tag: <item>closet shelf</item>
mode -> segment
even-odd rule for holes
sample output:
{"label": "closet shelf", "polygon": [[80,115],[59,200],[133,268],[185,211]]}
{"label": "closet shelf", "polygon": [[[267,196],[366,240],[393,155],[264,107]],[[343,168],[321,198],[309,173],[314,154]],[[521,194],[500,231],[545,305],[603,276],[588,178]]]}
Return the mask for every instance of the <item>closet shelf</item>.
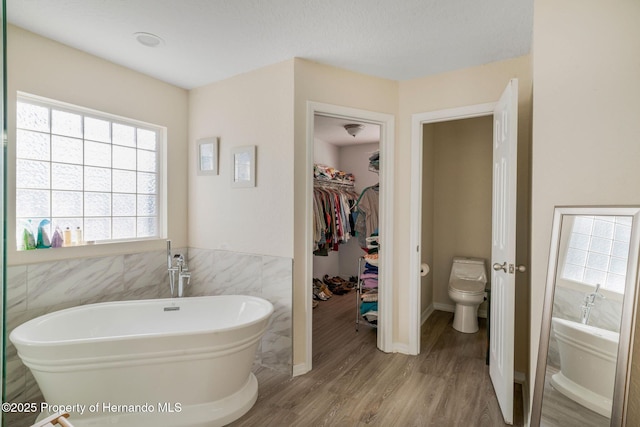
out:
{"label": "closet shelf", "polygon": [[[359,327],[361,322],[373,327],[377,329],[378,308],[377,310],[378,302],[376,294],[378,290],[377,283],[377,267],[367,263],[364,256],[358,259],[358,280],[356,288],[356,321],[355,323],[356,331],[359,331]],[[375,323],[373,319],[375,317]]]}

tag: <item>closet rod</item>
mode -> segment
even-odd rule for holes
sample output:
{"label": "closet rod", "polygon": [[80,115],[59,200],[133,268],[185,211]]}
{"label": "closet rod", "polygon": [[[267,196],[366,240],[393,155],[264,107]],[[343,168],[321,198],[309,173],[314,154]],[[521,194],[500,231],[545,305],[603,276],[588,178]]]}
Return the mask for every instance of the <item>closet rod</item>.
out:
{"label": "closet rod", "polygon": [[314,187],[333,188],[342,188],[353,189],[354,187],[354,183],[352,182],[347,182],[331,181],[314,179]]}

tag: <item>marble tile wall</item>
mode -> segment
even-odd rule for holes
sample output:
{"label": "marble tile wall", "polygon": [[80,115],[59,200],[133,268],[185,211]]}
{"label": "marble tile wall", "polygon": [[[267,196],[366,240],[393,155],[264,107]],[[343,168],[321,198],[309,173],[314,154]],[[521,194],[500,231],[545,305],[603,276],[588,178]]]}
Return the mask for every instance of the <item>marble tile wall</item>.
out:
{"label": "marble tile wall", "polygon": [[[44,314],[62,309],[80,305],[100,302],[170,297],[166,268],[166,253],[162,251],[155,251],[96,258],[87,258],[7,267],[7,335],[18,325]],[[32,375],[19,359],[15,348],[7,339],[6,360],[7,400],[17,402],[40,400],[42,396]],[[181,251],[186,254],[186,248]]]}
{"label": "marble tile wall", "polygon": [[292,367],[292,259],[288,258],[232,252],[230,251],[189,248],[189,267],[192,273],[191,283],[186,291],[189,296],[240,294],[256,296],[266,299],[274,305],[274,312],[258,352],[256,363],[291,376]]}
{"label": "marble tile wall", "polygon": [[[29,320],[49,312],[80,305],[100,302],[170,297],[166,266],[166,251],[151,252],[15,266],[7,267],[7,336],[17,326]],[[186,291],[188,296],[227,294],[244,294],[260,296],[272,302],[275,308],[268,331],[263,338],[256,362],[283,372],[292,373],[292,259],[286,258],[241,254],[231,252],[181,248],[173,251],[185,255],[192,274],[191,284]],[[42,396],[32,375],[19,359],[15,348],[7,339],[6,400],[16,402],[38,401]]]}

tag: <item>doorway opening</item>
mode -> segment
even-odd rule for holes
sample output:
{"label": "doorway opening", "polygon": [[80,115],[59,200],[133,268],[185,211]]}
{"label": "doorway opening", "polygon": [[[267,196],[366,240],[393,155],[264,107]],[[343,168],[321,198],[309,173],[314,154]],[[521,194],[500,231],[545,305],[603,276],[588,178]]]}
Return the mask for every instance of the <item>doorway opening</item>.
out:
{"label": "doorway opening", "polygon": [[378,284],[379,193],[380,151],[380,125],[346,118],[339,118],[316,114],[314,120],[313,223],[314,227],[313,268],[313,348],[316,366],[322,366],[332,356],[325,351],[340,342],[339,349],[353,345],[375,351],[379,297]]}
{"label": "doorway opening", "polygon": [[[430,273],[421,277],[421,317],[428,318],[428,310],[455,312],[456,304],[448,290],[453,258],[462,257],[483,260],[484,277],[491,276],[488,270],[491,258],[492,196],[492,150],[493,116],[480,117],[423,124],[423,157],[422,206],[421,261],[430,266]],[[487,301],[475,306],[484,297],[484,285],[478,284],[480,293],[473,305],[479,317],[487,318]],[[476,324],[475,319],[466,316],[460,325],[469,333]],[[458,322],[463,320],[460,312]]]}
{"label": "doorway opening", "polygon": [[[377,348],[386,352],[392,352],[392,337],[393,325],[392,321],[393,291],[391,287],[393,270],[393,163],[394,119],[393,115],[327,104],[307,102],[307,159],[306,238],[305,274],[306,280],[305,288],[306,310],[306,354],[304,366],[294,367],[294,375],[302,374],[312,369],[313,345],[313,277],[314,220],[313,201],[314,193],[313,184],[314,156],[315,116],[344,120],[350,123],[379,126],[379,167],[378,180],[379,186],[378,239],[380,247],[378,254],[379,282],[379,294],[377,324]],[[355,326],[355,298],[353,304],[353,317]],[[356,265],[353,273],[356,274]]]}
{"label": "doorway opening", "polygon": [[[412,115],[412,161],[411,194],[410,247],[418,249],[412,255],[410,263],[412,273],[410,288],[410,320],[409,348],[410,354],[420,354],[420,344],[421,326],[435,308],[433,302],[433,292],[429,293],[428,289],[423,292],[423,281],[434,280],[431,271],[425,279],[420,275],[421,266],[424,262],[431,267],[433,263],[433,252],[429,253],[422,245],[423,233],[423,191],[424,169],[423,160],[425,148],[425,136],[429,141],[429,136],[425,134],[425,129],[431,132],[433,125],[441,123],[451,123],[455,125],[457,120],[493,117],[495,103],[489,103],[465,107]],[[448,279],[448,273],[445,268],[445,272],[441,272]]]}

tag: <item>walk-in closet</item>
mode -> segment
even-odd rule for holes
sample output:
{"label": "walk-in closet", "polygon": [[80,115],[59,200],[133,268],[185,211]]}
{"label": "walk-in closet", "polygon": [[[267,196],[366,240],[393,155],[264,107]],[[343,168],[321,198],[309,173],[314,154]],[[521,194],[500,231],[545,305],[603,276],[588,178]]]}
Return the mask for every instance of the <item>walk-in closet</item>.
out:
{"label": "walk-in closet", "polygon": [[314,236],[313,279],[309,286],[313,286],[313,323],[321,322],[333,334],[371,334],[374,338],[369,342],[375,347],[378,306],[378,282],[379,172],[380,156],[379,151],[380,129],[378,125],[320,115],[316,115],[314,121],[313,232]]}

